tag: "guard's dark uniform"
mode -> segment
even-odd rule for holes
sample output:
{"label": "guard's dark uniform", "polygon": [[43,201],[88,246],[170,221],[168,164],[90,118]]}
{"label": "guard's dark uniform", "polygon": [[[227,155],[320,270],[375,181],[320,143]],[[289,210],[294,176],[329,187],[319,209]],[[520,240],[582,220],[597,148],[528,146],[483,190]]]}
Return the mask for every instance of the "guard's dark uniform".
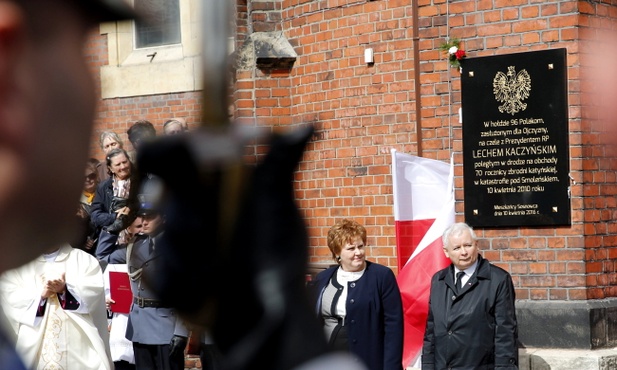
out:
{"label": "guard's dark uniform", "polygon": [[127,263],[134,299],[129,316],[126,338],[133,342],[136,365],[136,369],[161,369],[184,370],[184,356],[181,352],[173,358],[169,358],[170,343],[174,335],[188,337],[189,332],[183,321],[179,319],[174,309],[169,307],[163,307],[152,290],[143,282],[142,275],[154,276],[155,261],[158,256],[156,252],[156,241],[163,234],[159,232],[158,236],[153,238],[147,235],[140,235],[136,236],[131,246],[114,251],[108,258],[109,263]]}

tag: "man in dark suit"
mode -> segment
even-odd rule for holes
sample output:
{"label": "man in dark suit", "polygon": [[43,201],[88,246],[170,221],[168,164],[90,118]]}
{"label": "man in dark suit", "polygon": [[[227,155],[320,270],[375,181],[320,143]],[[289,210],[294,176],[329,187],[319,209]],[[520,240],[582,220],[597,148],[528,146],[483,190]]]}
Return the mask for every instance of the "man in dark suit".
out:
{"label": "man in dark suit", "polygon": [[432,279],[427,323],[422,354],[422,370],[451,368],[456,369],[518,369],[517,324],[515,309],[515,292],[510,274],[504,270],[491,264],[479,254],[476,236],[471,227],[464,223],[455,223],[445,230],[443,237],[444,253],[452,262],[450,266],[436,273]]}

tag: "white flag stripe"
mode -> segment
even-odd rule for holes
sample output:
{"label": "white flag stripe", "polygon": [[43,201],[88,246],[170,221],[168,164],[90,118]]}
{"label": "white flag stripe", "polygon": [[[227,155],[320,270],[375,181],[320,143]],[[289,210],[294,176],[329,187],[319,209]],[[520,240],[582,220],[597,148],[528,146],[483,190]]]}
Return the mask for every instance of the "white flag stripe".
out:
{"label": "white flag stripe", "polygon": [[446,200],[445,201],[441,208],[435,221],[421,240],[409,259],[410,261],[412,259],[425,248],[443,235],[443,233],[447,227],[454,223],[455,219],[455,212],[454,208],[455,204],[453,186],[453,158],[451,158],[451,162],[449,166],[448,188],[446,189],[447,193],[441,193],[442,198]]}
{"label": "white flag stripe", "polygon": [[443,233],[447,227],[454,223],[455,219],[454,214],[454,201],[449,201],[442,209],[443,214],[437,217],[434,223],[429,229],[416,248],[410,257],[407,262],[408,263],[420,253],[428,246],[438,239],[442,237]]}
{"label": "white flag stripe", "polygon": [[443,254],[441,237],[445,229],[454,222],[455,205],[453,187],[453,158],[450,159],[450,163],[398,153],[392,150],[393,190],[399,264],[400,269],[397,278],[402,297],[405,320],[403,359],[403,368],[412,364],[416,365],[421,353],[428,309],[428,304],[431,279],[434,273],[450,264],[450,260]]}
{"label": "white flag stripe", "polygon": [[448,194],[449,184],[444,184],[443,180],[450,173],[450,165],[441,161],[413,156],[392,149],[393,177],[393,186],[397,189],[393,190],[394,200],[394,216],[396,221],[402,221],[428,219],[434,219],[447,200],[444,194]]}

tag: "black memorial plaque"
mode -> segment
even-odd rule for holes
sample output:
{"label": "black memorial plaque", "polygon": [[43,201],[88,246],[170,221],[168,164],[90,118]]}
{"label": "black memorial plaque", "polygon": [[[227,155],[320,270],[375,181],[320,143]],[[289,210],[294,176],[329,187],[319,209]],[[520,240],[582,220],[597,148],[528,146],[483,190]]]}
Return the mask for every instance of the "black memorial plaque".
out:
{"label": "black memorial plaque", "polygon": [[565,225],[570,224],[568,120],[566,48],[504,55],[464,59],[461,76],[463,140],[465,218],[468,225],[484,227]]}

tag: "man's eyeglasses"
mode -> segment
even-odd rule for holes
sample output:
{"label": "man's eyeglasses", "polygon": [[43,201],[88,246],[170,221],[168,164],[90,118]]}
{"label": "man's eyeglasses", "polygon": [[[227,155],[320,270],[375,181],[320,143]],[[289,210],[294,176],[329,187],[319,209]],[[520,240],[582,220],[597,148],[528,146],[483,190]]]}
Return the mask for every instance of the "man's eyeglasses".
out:
{"label": "man's eyeglasses", "polygon": [[91,174],[89,174],[85,176],[85,180],[89,180],[93,181],[96,180],[97,176],[97,174],[93,173]]}

